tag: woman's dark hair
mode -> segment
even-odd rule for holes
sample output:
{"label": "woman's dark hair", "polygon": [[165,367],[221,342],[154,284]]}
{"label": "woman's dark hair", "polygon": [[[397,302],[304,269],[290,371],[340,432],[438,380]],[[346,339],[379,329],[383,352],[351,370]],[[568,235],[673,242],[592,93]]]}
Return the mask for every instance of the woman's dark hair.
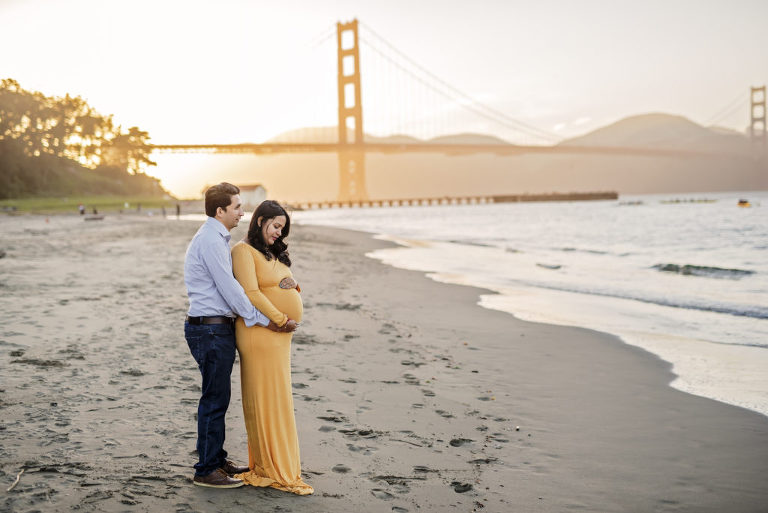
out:
{"label": "woman's dark hair", "polygon": [[225,210],[232,202],[232,196],[240,193],[240,189],[236,186],[226,182],[222,182],[207,189],[205,193],[205,212],[208,217],[215,217],[218,208],[220,207]]}
{"label": "woman's dark hair", "polygon": [[[287,249],[287,244],[283,241],[290,234],[290,218],[285,210],[278,202],[271,200],[265,200],[257,207],[252,216],[246,238],[246,242],[263,254],[269,261],[274,255],[281,262],[290,268],[291,263]],[[263,237],[262,229],[257,220],[262,217],[262,225],[269,220],[281,215],[285,216],[286,220],[285,226],[282,229],[280,237],[276,239],[271,247],[267,245]]]}

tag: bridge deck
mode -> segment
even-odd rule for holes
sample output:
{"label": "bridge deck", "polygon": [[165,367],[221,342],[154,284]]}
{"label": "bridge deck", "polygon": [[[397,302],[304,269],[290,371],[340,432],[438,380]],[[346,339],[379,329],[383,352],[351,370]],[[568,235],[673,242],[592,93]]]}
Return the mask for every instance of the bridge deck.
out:
{"label": "bridge deck", "polygon": [[242,153],[265,154],[359,152],[374,153],[440,153],[448,155],[462,155],[484,153],[506,156],[533,153],[578,154],[596,154],[679,157],[712,157],[735,156],[722,153],[660,148],[597,146],[572,146],[568,145],[548,146],[500,144],[434,144],[424,143],[394,144],[376,143],[352,144],[322,143],[267,143],[263,144],[243,143],[241,144],[183,144],[149,145],[153,151],[187,153]]}

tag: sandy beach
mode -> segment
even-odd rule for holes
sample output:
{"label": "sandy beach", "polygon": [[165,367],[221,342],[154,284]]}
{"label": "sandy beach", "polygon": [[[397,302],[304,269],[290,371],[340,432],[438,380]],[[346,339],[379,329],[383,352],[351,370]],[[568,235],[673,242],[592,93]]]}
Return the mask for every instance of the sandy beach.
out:
{"label": "sandy beach", "polygon": [[[0,216],[0,308],[4,320],[0,334],[0,511],[355,512],[478,511],[499,512],[764,512],[768,511],[768,416],[671,389],[669,364],[610,335],[584,329],[523,322],[508,314],[476,306],[481,289],[437,283],[417,272],[396,269],[366,257],[364,253],[390,245],[365,233],[295,225],[288,241],[305,308],[305,320],[294,338],[292,360],[295,406],[305,480],[315,488],[314,496],[301,497],[267,489],[210,490],[192,486],[199,374],[182,334],[187,302],[183,279],[183,252],[201,222],[113,214],[95,223],[73,216]],[[236,361],[225,448],[237,462],[248,462]],[[243,238],[246,225],[233,231],[233,242]]]}

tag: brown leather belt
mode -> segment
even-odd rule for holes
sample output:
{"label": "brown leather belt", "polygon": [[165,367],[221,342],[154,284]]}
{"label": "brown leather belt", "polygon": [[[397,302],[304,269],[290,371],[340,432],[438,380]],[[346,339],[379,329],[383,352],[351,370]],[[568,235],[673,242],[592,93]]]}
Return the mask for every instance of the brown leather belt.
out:
{"label": "brown leather belt", "polygon": [[235,322],[235,318],[225,316],[193,317],[187,316],[186,320],[189,324],[194,325],[224,324],[231,324]]}

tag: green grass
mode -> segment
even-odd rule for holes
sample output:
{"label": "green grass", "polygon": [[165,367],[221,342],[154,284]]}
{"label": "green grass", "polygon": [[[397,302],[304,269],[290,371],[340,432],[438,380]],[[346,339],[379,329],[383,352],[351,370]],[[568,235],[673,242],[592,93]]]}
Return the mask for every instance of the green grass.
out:
{"label": "green grass", "polygon": [[[48,214],[67,213],[78,214],[78,205],[83,204],[86,208],[86,212],[90,214],[95,207],[99,213],[108,212],[116,212],[122,210],[126,212],[136,211],[137,205],[141,204],[142,211],[149,209],[159,209],[164,206],[169,213],[175,212],[175,206],[178,200],[158,197],[95,195],[97,196],[40,197],[17,199],[6,199],[0,200],[0,211],[8,212],[9,207],[16,207],[15,213],[33,213]],[[124,206],[128,202],[128,207]]]}

